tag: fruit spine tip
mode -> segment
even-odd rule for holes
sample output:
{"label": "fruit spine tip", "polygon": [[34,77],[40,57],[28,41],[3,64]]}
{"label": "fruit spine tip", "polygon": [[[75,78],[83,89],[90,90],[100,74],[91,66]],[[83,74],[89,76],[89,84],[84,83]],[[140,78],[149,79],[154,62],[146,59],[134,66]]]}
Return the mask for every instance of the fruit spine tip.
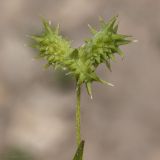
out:
{"label": "fruit spine tip", "polygon": [[135,39],[136,40],[134,40],[131,42],[137,43],[139,41]]}
{"label": "fruit spine tip", "polygon": [[112,87],[114,87],[114,84],[110,83],[107,82],[108,85]]}

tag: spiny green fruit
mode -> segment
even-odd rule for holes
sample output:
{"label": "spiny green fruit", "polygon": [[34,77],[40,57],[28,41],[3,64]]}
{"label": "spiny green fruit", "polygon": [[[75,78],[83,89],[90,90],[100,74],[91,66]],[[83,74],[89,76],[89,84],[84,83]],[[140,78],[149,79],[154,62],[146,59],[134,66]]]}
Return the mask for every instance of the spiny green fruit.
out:
{"label": "spiny green fruit", "polygon": [[132,36],[123,35],[117,33],[118,29],[117,17],[113,17],[107,24],[101,17],[100,20],[101,26],[100,31],[97,31],[89,25],[89,28],[93,36],[91,39],[85,41],[85,42],[81,47],[77,48],[72,48],[70,42],[63,38],[59,33],[59,26],[55,27],[52,27],[49,22],[43,19],[43,32],[39,35],[32,36],[32,38],[35,42],[34,47],[39,50],[39,56],[47,60],[47,66],[52,66],[56,68],[59,67],[62,69],[68,69],[68,74],[72,74],[75,78],[77,83],[77,87],[82,86],[80,85],[85,84],[89,95],[92,97],[91,89],[91,85],[93,81],[97,81],[103,83],[113,86],[109,83],[100,79],[96,73],[96,69],[100,64],[105,63],[108,69],[111,70],[110,62],[115,59],[115,55],[116,53],[123,57],[123,52],[121,51],[120,46],[130,43],[132,40],[128,39]]}

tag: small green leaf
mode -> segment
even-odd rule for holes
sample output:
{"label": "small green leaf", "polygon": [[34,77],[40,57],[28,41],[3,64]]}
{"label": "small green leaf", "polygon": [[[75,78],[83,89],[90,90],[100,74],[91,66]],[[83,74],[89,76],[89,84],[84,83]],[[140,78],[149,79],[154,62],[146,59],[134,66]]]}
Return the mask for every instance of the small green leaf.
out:
{"label": "small green leaf", "polygon": [[30,36],[31,39],[36,41],[37,42],[42,42],[43,40],[43,38],[39,36],[36,36],[32,35],[34,36]]}
{"label": "small green leaf", "polygon": [[53,32],[49,23],[44,17],[41,17],[44,29],[45,29],[45,31],[51,34],[53,33]]}
{"label": "small green leaf", "polygon": [[92,93],[91,84],[92,83],[88,82],[86,84],[87,91],[89,95],[91,98],[92,100]]}
{"label": "small green leaf", "polygon": [[110,30],[115,30],[113,28],[117,19],[118,16],[114,16],[116,17],[111,18],[107,25],[107,29]]}
{"label": "small green leaf", "polygon": [[113,29],[114,33],[117,33],[118,29],[118,25],[117,23]]}
{"label": "small green leaf", "polygon": [[74,49],[72,53],[70,54],[71,58],[76,59],[78,59],[78,49]]}
{"label": "small green leaf", "polygon": [[74,157],[73,160],[82,160],[83,156],[84,144],[84,140],[82,140],[78,147],[78,148]]}
{"label": "small green leaf", "polygon": [[102,28],[105,28],[106,26],[106,24],[103,18],[104,17],[99,16],[99,21],[100,23]]}
{"label": "small green leaf", "polygon": [[122,57],[124,57],[124,53],[122,52],[123,51],[118,48],[117,50],[118,54]]}
{"label": "small green leaf", "polygon": [[97,33],[97,32],[92,26],[88,24],[88,26],[90,30],[93,35]]}
{"label": "small green leaf", "polygon": [[59,34],[60,25],[58,24],[55,30],[56,33]]}
{"label": "small green leaf", "polygon": [[106,60],[106,65],[110,72],[112,72],[111,68],[111,64],[110,64],[109,60]]}

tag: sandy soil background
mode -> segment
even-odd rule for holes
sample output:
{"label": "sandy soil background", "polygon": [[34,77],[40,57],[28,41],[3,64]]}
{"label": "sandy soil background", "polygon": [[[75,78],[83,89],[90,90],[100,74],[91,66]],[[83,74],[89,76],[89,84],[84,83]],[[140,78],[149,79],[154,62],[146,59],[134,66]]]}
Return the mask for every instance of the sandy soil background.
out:
{"label": "sandy soil background", "polygon": [[160,1],[156,0],[91,0],[5,0],[0,0],[0,149],[2,154],[13,147],[22,149],[30,153],[38,160],[71,160],[75,150],[75,105],[74,84],[60,74],[55,72],[51,69],[47,70],[43,68],[44,61],[34,60],[36,53],[30,48],[25,45],[30,43],[26,35],[34,33],[38,33],[41,29],[41,24],[39,16],[43,16],[52,21],[53,25],[60,24],[62,34],[73,41],[72,45],[75,47],[82,45],[84,39],[91,36],[87,27],[88,23],[98,28],[99,26],[98,17],[103,16],[106,20],[115,15],[119,14],[119,32],[132,35],[140,42],[123,47],[126,57],[122,60],[119,58],[112,64],[113,72],[109,73],[102,65],[98,70],[99,75],[103,78],[115,84],[114,88],[109,87],[98,84],[93,84],[94,99],[90,100],[84,88],[82,98],[82,130],[83,136],[86,141],[84,160],[160,160],[160,71],[160,22],[159,18],[160,14]]}

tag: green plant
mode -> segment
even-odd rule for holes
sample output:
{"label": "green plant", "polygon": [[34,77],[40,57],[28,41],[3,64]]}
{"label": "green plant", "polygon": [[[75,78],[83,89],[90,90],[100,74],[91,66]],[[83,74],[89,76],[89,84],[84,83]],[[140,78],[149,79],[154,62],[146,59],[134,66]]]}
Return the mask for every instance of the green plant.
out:
{"label": "green plant", "polygon": [[100,20],[101,26],[100,31],[97,31],[89,25],[89,29],[93,35],[93,37],[85,41],[83,45],[78,48],[72,48],[70,42],[65,39],[60,35],[59,30],[59,25],[56,27],[52,27],[49,22],[43,19],[43,32],[39,35],[30,36],[35,42],[33,46],[39,50],[39,57],[44,58],[47,62],[47,66],[53,66],[56,70],[56,68],[60,68],[63,70],[67,70],[68,74],[72,74],[75,78],[76,82],[76,92],[77,98],[76,113],[76,139],[78,148],[74,160],[82,160],[84,141],[81,140],[80,117],[80,105],[81,87],[84,83],[86,86],[86,88],[89,95],[92,99],[91,83],[95,81],[112,86],[112,84],[101,79],[96,73],[97,68],[100,64],[105,63],[108,69],[111,71],[111,64],[110,66],[111,61],[115,59],[115,55],[116,53],[122,56],[124,55],[120,48],[121,45],[127,44],[131,42],[130,36],[119,34],[117,33],[118,29],[117,17],[113,17],[107,24],[101,17]]}

